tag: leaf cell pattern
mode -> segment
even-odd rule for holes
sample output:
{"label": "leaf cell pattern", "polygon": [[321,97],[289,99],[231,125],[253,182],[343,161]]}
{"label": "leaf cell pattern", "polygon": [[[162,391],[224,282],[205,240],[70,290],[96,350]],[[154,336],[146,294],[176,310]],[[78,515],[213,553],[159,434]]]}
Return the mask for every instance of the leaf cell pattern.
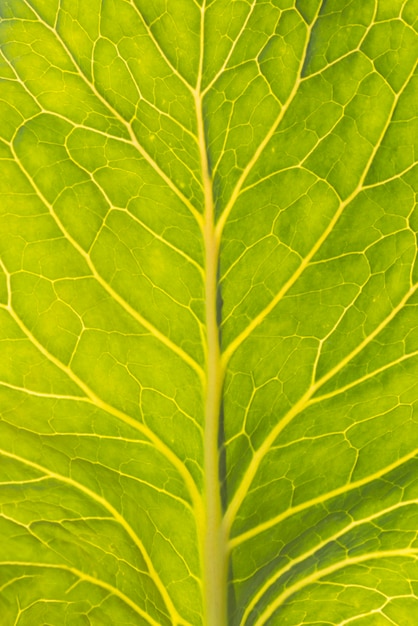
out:
{"label": "leaf cell pattern", "polygon": [[418,621],[418,304],[417,234],[418,153],[418,0],[82,0],[3,0],[0,4],[0,514],[0,612],[4,626],[266,626],[414,626]]}

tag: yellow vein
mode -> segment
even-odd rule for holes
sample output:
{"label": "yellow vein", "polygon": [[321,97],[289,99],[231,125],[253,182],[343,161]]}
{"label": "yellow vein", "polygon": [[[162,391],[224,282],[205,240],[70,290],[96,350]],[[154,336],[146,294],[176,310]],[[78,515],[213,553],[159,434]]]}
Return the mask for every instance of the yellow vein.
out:
{"label": "yellow vein", "polygon": [[65,400],[77,402],[85,402],[90,403],[89,399],[82,396],[77,396],[61,394],[53,394],[34,390],[23,387],[2,381],[0,381],[0,387],[2,387],[23,393],[32,396],[42,398],[57,400]]}
{"label": "yellow vein", "polygon": [[[185,259],[189,263],[195,267],[198,271],[201,277],[205,276],[204,275],[204,271],[202,267],[196,260],[191,257],[185,252],[177,247],[162,236],[156,233],[146,224],[137,217],[130,209],[111,206],[112,211],[125,213],[131,219],[143,228],[156,239],[166,246],[171,249],[177,254]],[[95,179],[93,183],[96,183]],[[98,188],[101,190],[101,187]]]}
{"label": "yellow vein", "polygon": [[219,479],[219,463],[218,444],[222,395],[223,372],[220,357],[219,332],[217,316],[217,304],[219,247],[215,229],[215,211],[205,133],[201,87],[205,43],[204,39],[206,0],[204,0],[201,9],[200,36],[200,56],[198,81],[194,95],[197,121],[200,157],[205,200],[204,216],[205,278],[206,347],[205,418],[204,441],[205,511],[205,520],[202,534],[200,538],[200,549],[203,566],[203,577],[205,622],[206,626],[227,626],[227,561],[226,540],[222,525],[222,508]]}
{"label": "yellow vein", "polygon": [[30,7],[47,30],[49,30],[60,44],[74,65],[77,71],[76,73],[98,99],[111,113],[115,117],[121,122],[128,132],[132,143],[144,159],[183,203],[187,206],[201,228],[203,223],[202,216],[186,196],[181,191],[142,146],[139,142],[133,130],[131,125],[106,99],[99,91],[94,83],[89,80],[82,70],[74,56],[57,31],[42,19],[41,15],[32,7],[28,0],[24,0],[25,4]]}
{"label": "yellow vein", "polygon": [[[127,60],[120,53],[118,45],[107,36],[102,35],[102,39],[109,42],[117,51],[117,56],[126,69],[135,87],[137,98],[137,104],[135,105],[133,101],[128,101],[133,107],[135,106],[137,113],[139,104],[139,100],[141,100],[155,112],[160,116],[167,119],[191,138],[196,145],[197,141],[196,135],[191,131],[176,118],[172,117],[166,112],[160,109],[153,103],[144,96]],[[197,180],[195,173],[190,170],[190,174]],[[134,121],[134,116],[132,116],[130,124]],[[187,85],[190,92],[191,89],[189,85]]]}
{"label": "yellow vein", "polygon": [[[49,550],[53,551],[57,554],[59,554],[55,548],[52,548],[50,544],[32,529],[32,525],[37,525],[38,520],[32,521],[24,524],[24,522],[9,516],[2,512],[0,514],[0,518],[1,518],[10,522],[15,526],[16,526],[20,529],[24,528],[27,534],[31,536],[37,543],[41,544],[37,551],[42,553]],[[24,495],[24,499],[26,502],[30,501],[26,490]],[[48,522],[50,525],[51,521],[49,518]],[[54,521],[51,522],[54,524]],[[16,537],[16,530],[15,535]],[[1,450],[0,453],[1,456]]]}
{"label": "yellow vein", "polygon": [[[334,214],[327,227],[323,232],[321,236],[300,264],[297,269],[282,287],[276,295],[270,302],[227,347],[222,356],[225,367],[232,356],[238,348],[264,320],[283,298],[290,289],[297,281],[309,264],[311,260],[332,231],[335,225],[339,219],[349,201],[340,204],[339,208]],[[351,201],[351,196],[348,200]]]}
{"label": "yellow vein", "polygon": [[62,564],[42,563],[34,563],[23,561],[1,561],[0,565],[15,567],[26,567],[43,569],[62,570],[71,573],[82,581],[88,582],[107,591],[112,595],[118,598],[149,624],[152,626],[161,626],[160,622],[156,621],[132,600],[117,588],[104,581],[79,570],[76,568]]}
{"label": "yellow vein", "polygon": [[[141,446],[153,448],[153,444],[148,440],[139,438],[137,439],[121,436],[113,435],[105,435],[101,433],[93,432],[82,432],[77,430],[73,431],[55,431],[46,433],[42,432],[42,437],[45,439],[59,437],[64,437],[80,439],[84,438],[87,439],[97,439],[100,441],[110,441],[124,444],[129,443]],[[28,432],[37,432],[33,430]]]}
{"label": "yellow vein", "polygon": [[321,579],[349,566],[382,559],[393,558],[409,557],[415,560],[418,560],[418,549],[412,548],[407,548],[396,550],[385,550],[372,552],[354,557],[349,557],[340,562],[331,565],[315,572],[303,579],[286,588],[284,592],[271,602],[254,623],[254,626],[264,626],[280,606],[282,606],[287,599],[303,589]]}
{"label": "yellow vein", "polygon": [[[201,93],[202,100],[207,93],[226,69],[230,59],[232,55],[235,50],[240,38],[242,34],[245,30],[252,15],[253,15],[254,9],[257,3],[257,0],[252,0],[248,13],[240,29],[237,34],[227,55],[221,67],[209,83]],[[200,82],[202,78],[202,72],[200,72]]]}
{"label": "yellow vein", "polygon": [[169,67],[175,76],[179,78],[186,88],[192,93],[192,87],[189,83],[182,75],[179,71],[172,63],[159,43],[157,39],[153,33],[151,27],[149,26],[134,0],[128,0],[128,4],[132,6],[134,10],[137,14],[145,29],[150,39],[159,53],[160,55]]}
{"label": "yellow vein", "polygon": [[372,474],[346,485],[340,487],[294,506],[290,507],[278,515],[249,530],[242,533],[230,539],[228,546],[232,550],[245,542],[270,529],[279,524],[286,519],[315,506],[324,504],[339,496],[347,494],[354,490],[359,489],[376,481],[410,461],[416,457],[418,453],[418,449],[415,449],[395,461]]}
{"label": "yellow vein", "polygon": [[399,180],[400,179],[411,171],[415,169],[417,165],[417,163],[415,160],[411,165],[390,177],[385,179],[380,180],[374,183],[364,184],[364,190],[376,188],[389,183],[395,180]]}
{"label": "yellow vein", "polygon": [[[33,578],[33,576],[31,575],[23,575],[19,576],[15,576],[7,581],[7,582],[0,586],[0,594],[2,594],[4,590],[11,586],[13,586],[16,582],[28,579],[29,580]],[[1,567],[2,563],[0,560],[0,565]],[[16,626],[16,621],[14,625],[15,626]],[[19,601],[18,599],[17,597],[17,601]]]}
{"label": "yellow vein", "polygon": [[69,367],[65,365],[42,345],[26,326],[11,307],[2,307],[7,309],[13,319],[29,340],[39,351],[46,359],[52,363],[68,376],[67,377],[79,387],[94,405],[125,423],[145,436],[151,441],[157,451],[159,451],[176,469],[183,479],[196,510],[196,515],[200,520],[201,498],[193,478],[186,466],[164,442],[147,426],[126,414],[122,411],[111,405],[95,394]]}
{"label": "yellow vein", "polygon": [[38,96],[31,92],[16,71],[15,67],[5,55],[3,51],[0,48],[0,54],[2,58],[14,75],[15,79],[5,79],[11,82],[17,82],[38,107],[40,109],[38,113],[29,118],[25,118],[25,123],[29,120],[45,114],[53,116],[66,122],[75,128],[78,129],[86,130],[112,140],[120,141],[132,147],[132,143],[130,139],[119,135],[115,135],[92,126],[88,126],[82,123],[78,123],[73,120],[62,113],[44,107],[39,100]]}
{"label": "yellow vein", "polygon": [[[107,132],[95,127],[76,122],[62,113],[57,112],[52,109],[46,109],[41,103],[36,95],[30,91],[17,73],[15,68],[1,49],[0,54],[3,59],[14,75],[16,79],[10,79],[10,82],[14,80],[23,88],[25,92],[34,102],[40,109],[39,113],[31,117],[25,119],[25,123],[30,119],[34,119],[38,116],[45,114],[58,118],[68,123],[76,129],[86,130],[104,137],[108,139],[124,143],[132,147],[132,140],[125,137]],[[174,123],[197,144],[197,139],[195,135],[178,121],[159,109],[141,95],[143,101],[159,114],[167,118]],[[195,179],[195,175],[192,173]]]}
{"label": "yellow vein", "polygon": [[71,487],[79,491],[106,509],[119,524],[137,547],[146,565],[151,578],[163,599],[169,613],[174,620],[179,620],[180,617],[174,604],[159,576],[145,547],[135,532],[126,520],[110,502],[87,487],[71,478],[52,471],[45,467],[39,464],[1,449],[0,454],[15,461],[44,473],[48,477],[54,479]]}
{"label": "yellow vein", "polygon": [[416,291],[418,287],[418,285],[411,287],[398,304],[384,320],[351,352],[338,363],[313,385],[312,385],[272,430],[255,453],[227,510],[224,520],[225,527],[229,535],[229,533],[234,519],[256,475],[262,461],[265,456],[270,450],[278,436],[293,419],[300,413],[309,406],[311,397],[315,394],[317,390],[340,371],[372,341],[395,317],[403,308]]}
{"label": "yellow vein", "polygon": [[[91,465],[106,468],[111,473],[115,473],[119,477],[121,476],[145,486],[155,491],[181,503],[185,508],[194,513],[192,506],[185,498],[172,493],[166,489],[160,487],[153,483],[133,474],[129,474],[104,462],[94,461],[84,456],[80,457],[74,457],[72,460],[80,458],[86,461]],[[60,432],[48,433],[38,432],[40,439],[44,440],[50,438],[62,437],[63,436],[79,438],[83,436],[88,437],[93,435],[82,433],[64,433]],[[18,430],[31,434],[35,432],[24,427],[18,426]],[[97,435],[94,437],[101,441],[102,439],[117,440],[117,437],[103,437]],[[149,442],[144,442],[140,440],[132,440],[133,443],[138,444],[149,445]],[[127,442],[127,439],[119,438],[123,443]],[[9,421],[3,418],[6,423],[10,423]],[[0,485],[7,484],[3,482]]]}
{"label": "yellow vein", "polygon": [[296,282],[331,233],[345,209],[364,189],[364,182],[377,153],[389,127],[394,113],[400,97],[407,86],[414,72],[414,68],[407,78],[402,88],[394,98],[385,124],[381,131],[379,138],[372,150],[365,166],[364,171],[356,187],[346,199],[340,203],[339,207],[330,221],[327,227],[294,273],[271,301],[250,323],[229,345],[224,352],[223,357],[224,366],[226,365],[233,354],[238,348],[264,320]]}
{"label": "yellow vein", "polygon": [[[44,482],[48,482],[48,477],[44,475],[40,477],[31,479],[19,480],[0,481],[0,485],[1,487],[6,486],[12,486],[25,487],[28,485],[30,486],[31,484]],[[5,515],[2,511],[1,516],[5,516]],[[106,519],[108,518],[104,518],[102,519]]]}
{"label": "yellow vein", "polygon": [[[254,154],[243,171],[219,220],[217,225],[216,232],[220,240],[226,222],[241,192],[242,187],[265,148],[275,133],[283,118],[293,101],[298,91],[300,84],[300,77],[295,82],[292,90],[272,126],[256,150]],[[312,23],[307,29],[306,39],[304,47],[301,53],[301,62],[299,66],[299,76],[302,70],[304,60],[310,40],[311,32],[316,22],[316,19],[319,12],[319,7],[316,16]]]}
{"label": "yellow vein", "polygon": [[67,375],[84,393],[86,397],[80,397],[80,401],[88,402],[122,421],[139,432],[150,440],[153,445],[176,469],[183,479],[193,503],[196,511],[196,519],[201,520],[201,496],[198,491],[194,480],[185,465],[161,439],[146,425],[139,422],[118,409],[110,405],[104,401],[98,396],[75,374],[71,368],[65,365],[47,350],[36,338],[17,315],[12,306],[11,298],[10,275],[0,258],[0,266],[5,274],[7,283],[8,299],[7,305],[0,305],[0,308],[6,309],[24,334],[46,358]]}
{"label": "yellow vein", "polygon": [[[378,0],[374,0],[374,9],[373,14],[371,18],[370,24],[366,27],[364,32],[356,47],[343,54],[336,59],[329,63],[319,70],[307,75],[301,79],[301,82],[307,81],[313,77],[321,75],[329,69],[336,65],[343,60],[353,55],[357,52],[365,56],[369,61],[370,59],[360,50],[361,46],[369,33],[375,24],[376,17],[378,9]],[[383,22],[383,20],[379,20],[379,24]],[[394,90],[388,85],[392,92]]]}
{"label": "yellow vein", "polygon": [[378,608],[371,609],[365,613],[359,612],[357,607],[355,616],[340,621],[337,626],[346,626],[355,622],[358,624],[360,619],[374,617],[377,613],[378,619],[382,618],[385,626],[391,624],[394,626],[399,626],[399,622],[395,622],[389,617],[385,611],[386,607],[395,599],[406,598],[411,598],[415,604],[416,598],[415,593],[405,594],[398,594],[388,597],[382,592],[365,585],[356,585],[348,584],[344,586],[351,590],[353,587],[365,590],[366,589],[371,590],[373,594],[377,594],[382,596],[385,598],[385,602]]}
{"label": "yellow vein", "polygon": [[[109,215],[111,211],[120,212],[128,216],[156,239],[168,247],[188,261],[188,262],[196,267],[202,277],[204,273],[202,266],[194,259],[181,249],[177,247],[161,235],[158,234],[153,230],[144,222],[137,217],[128,207],[124,207],[114,206],[106,191],[94,177],[94,174],[81,164],[78,161],[76,164],[79,169],[85,172],[93,184],[101,194],[109,207],[109,211],[104,219]],[[66,149],[70,159],[71,159],[71,154],[66,144]],[[77,126],[73,122],[69,121],[73,126]],[[109,136],[109,138],[118,140],[116,139],[118,138]],[[125,141],[130,145],[131,145],[129,141]],[[93,244],[91,244],[90,251],[93,246]],[[97,239],[96,235],[95,242]]]}
{"label": "yellow vein", "polygon": [[134,319],[138,322],[154,337],[178,356],[194,370],[199,377],[202,383],[204,379],[204,374],[200,365],[186,352],[160,331],[127,302],[120,294],[112,288],[99,273],[90,256],[72,236],[68,232],[55,211],[52,204],[46,198],[19,159],[13,145],[11,144],[11,149],[17,165],[33,188],[39,198],[48,209],[51,216],[64,236],[85,261],[92,275],[106,292]]}
{"label": "yellow vein", "polygon": [[339,395],[355,387],[394,367],[403,362],[418,356],[418,351],[415,351],[408,354],[406,354],[394,361],[392,361],[368,373],[361,377],[356,379],[342,387],[319,396],[316,396],[310,400],[310,405],[330,399]]}
{"label": "yellow vein", "polygon": [[127,473],[108,464],[103,461],[93,461],[90,459],[84,457],[75,457],[71,460],[76,460],[76,458],[80,458],[87,461],[92,466],[96,466],[107,469],[109,474],[115,474],[116,476],[115,485],[121,476],[129,480],[149,488],[149,489],[178,502],[186,509],[194,515],[194,510],[188,501],[182,497],[170,492],[166,489],[156,485],[151,482],[132,474]]}
{"label": "yellow vein", "polygon": [[[297,566],[316,554],[320,550],[346,536],[349,532],[362,525],[372,523],[391,512],[396,512],[406,507],[418,504],[418,500],[408,500],[410,501],[399,502],[389,507],[382,509],[378,512],[373,514],[349,523],[343,528],[319,542],[311,548],[296,558],[291,558],[287,564],[276,571],[270,577],[260,588],[247,606],[242,619],[243,623],[245,623],[258,602],[273,585],[277,581],[285,574],[295,568],[298,570]],[[286,558],[286,553],[282,558]]]}

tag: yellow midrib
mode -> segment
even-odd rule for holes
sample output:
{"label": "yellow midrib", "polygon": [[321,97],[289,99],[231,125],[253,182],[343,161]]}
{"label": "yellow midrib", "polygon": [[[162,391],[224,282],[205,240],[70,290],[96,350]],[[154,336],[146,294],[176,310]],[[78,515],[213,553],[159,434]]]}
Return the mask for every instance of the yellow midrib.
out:
{"label": "yellow midrib", "polygon": [[221,359],[217,313],[219,242],[215,227],[215,209],[205,133],[201,84],[203,61],[203,27],[204,3],[202,8],[201,53],[198,83],[193,93],[195,102],[198,140],[204,198],[203,234],[205,253],[205,278],[206,356],[206,378],[204,386],[205,419],[204,428],[204,508],[205,512],[200,531],[200,549],[203,579],[202,583],[204,618],[204,626],[227,626],[227,542],[222,521],[222,509],[219,473],[219,453],[218,444],[223,381],[223,371]]}
{"label": "yellow midrib", "polygon": [[205,626],[227,626],[227,582],[228,563],[227,540],[224,529],[219,470],[219,433],[223,382],[224,376],[221,355],[217,308],[219,249],[219,239],[215,227],[215,211],[212,182],[205,131],[203,108],[203,101],[205,93],[202,89],[204,54],[204,42],[206,0],[201,5],[200,44],[200,60],[196,88],[192,91],[195,104],[198,142],[204,198],[204,207],[202,231],[205,254],[205,277],[204,281],[206,332],[205,342],[206,356],[205,382],[203,386],[204,402],[204,484],[203,500],[204,519],[197,521],[202,575],[203,621]]}

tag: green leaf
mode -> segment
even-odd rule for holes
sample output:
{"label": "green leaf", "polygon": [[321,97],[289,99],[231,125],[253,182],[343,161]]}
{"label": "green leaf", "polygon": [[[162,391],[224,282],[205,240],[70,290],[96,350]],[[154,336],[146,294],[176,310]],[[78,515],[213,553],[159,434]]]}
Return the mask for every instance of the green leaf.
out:
{"label": "green leaf", "polygon": [[4,626],[406,626],[418,623],[418,301],[417,237],[418,147],[418,0],[1,0],[0,5],[0,615]]}

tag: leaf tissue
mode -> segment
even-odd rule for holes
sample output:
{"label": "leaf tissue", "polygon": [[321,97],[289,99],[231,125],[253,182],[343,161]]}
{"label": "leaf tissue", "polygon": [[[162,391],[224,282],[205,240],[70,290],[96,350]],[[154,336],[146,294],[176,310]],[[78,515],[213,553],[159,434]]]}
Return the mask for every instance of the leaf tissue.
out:
{"label": "leaf tissue", "polygon": [[3,626],[410,626],[418,625],[418,292],[417,240],[418,146],[418,0],[0,0],[0,621]]}

